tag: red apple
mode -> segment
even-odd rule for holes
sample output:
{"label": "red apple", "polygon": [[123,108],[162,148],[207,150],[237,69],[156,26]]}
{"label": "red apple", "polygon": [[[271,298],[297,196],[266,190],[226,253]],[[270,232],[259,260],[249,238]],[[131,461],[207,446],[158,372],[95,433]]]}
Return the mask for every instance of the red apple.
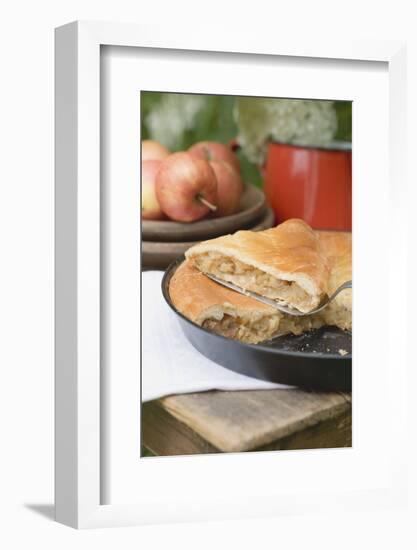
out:
{"label": "red apple", "polygon": [[229,163],[222,161],[211,161],[210,164],[217,178],[217,210],[215,213],[216,217],[225,216],[236,213],[239,209],[241,196],[243,191],[243,183],[239,174]]}
{"label": "red apple", "polygon": [[169,150],[161,144],[155,141],[149,140],[143,140],[141,144],[142,154],[141,158],[142,162],[148,160],[163,160],[171,154]]}
{"label": "red apple", "polygon": [[141,203],[142,218],[146,220],[160,220],[165,217],[158,202],[156,194],[156,177],[161,165],[161,160],[146,160],[142,162],[141,183]]}
{"label": "red apple", "polygon": [[188,151],[194,156],[208,161],[225,161],[232,165],[239,175],[240,173],[240,167],[239,160],[235,153],[227,146],[221,143],[209,141],[205,141],[194,144]]}
{"label": "red apple", "polygon": [[156,194],[162,210],[172,220],[183,222],[191,222],[203,218],[208,212],[217,210],[217,181],[213,170],[207,161],[195,158],[189,152],[177,152],[166,158],[162,163],[156,179]]}

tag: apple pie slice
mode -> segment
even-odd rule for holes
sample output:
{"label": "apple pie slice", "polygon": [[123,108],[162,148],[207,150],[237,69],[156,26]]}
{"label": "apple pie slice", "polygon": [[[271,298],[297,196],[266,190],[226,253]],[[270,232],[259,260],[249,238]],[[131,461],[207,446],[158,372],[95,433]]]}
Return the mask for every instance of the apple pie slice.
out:
{"label": "apple pie slice", "polygon": [[255,344],[267,340],[280,334],[292,333],[299,334],[305,331],[322,326],[324,322],[321,317],[294,317],[284,314],[269,306],[230,290],[214,282],[201,273],[190,260],[186,260],[175,272],[170,282],[169,291],[172,302],[178,311],[195,323],[225,337],[239,340],[243,342]]}
{"label": "apple pie slice", "polygon": [[214,275],[223,280],[231,282],[245,289],[250,290],[303,312],[309,312],[317,306],[328,291],[329,267],[318,237],[303,220],[291,219],[274,228],[259,232],[241,231],[197,244],[186,251],[186,257],[193,260],[195,265],[202,273]]}

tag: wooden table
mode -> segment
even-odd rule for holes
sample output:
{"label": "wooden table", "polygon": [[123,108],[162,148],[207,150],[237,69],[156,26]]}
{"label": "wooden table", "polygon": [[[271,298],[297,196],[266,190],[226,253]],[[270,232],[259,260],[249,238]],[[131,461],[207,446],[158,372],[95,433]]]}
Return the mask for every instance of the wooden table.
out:
{"label": "wooden table", "polygon": [[301,449],[347,447],[351,447],[351,394],[339,392],[331,393],[308,392],[297,389],[280,390],[248,391],[227,392],[219,391],[171,396],[144,404],[142,408],[142,444],[157,455],[176,455],[286,449]]}

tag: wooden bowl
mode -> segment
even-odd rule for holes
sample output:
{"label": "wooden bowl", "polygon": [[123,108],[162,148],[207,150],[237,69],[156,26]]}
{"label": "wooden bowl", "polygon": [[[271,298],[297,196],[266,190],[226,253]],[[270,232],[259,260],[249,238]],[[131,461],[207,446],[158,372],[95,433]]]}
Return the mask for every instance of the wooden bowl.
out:
{"label": "wooden bowl", "polygon": [[185,223],[170,221],[142,220],[142,241],[179,242],[193,242],[207,239],[234,232],[239,229],[247,228],[253,222],[258,219],[264,211],[266,207],[265,197],[263,191],[250,184],[247,184],[241,198],[241,202],[240,211],[236,214],[219,218],[212,218],[190,223]]}
{"label": "wooden bowl", "polygon": [[[143,240],[142,243],[141,255],[142,259],[142,269],[164,269],[174,260],[186,252],[185,251],[199,241],[181,242],[152,242]],[[254,231],[259,231],[271,228],[274,224],[274,212],[268,207],[264,213],[255,223],[250,229]]]}

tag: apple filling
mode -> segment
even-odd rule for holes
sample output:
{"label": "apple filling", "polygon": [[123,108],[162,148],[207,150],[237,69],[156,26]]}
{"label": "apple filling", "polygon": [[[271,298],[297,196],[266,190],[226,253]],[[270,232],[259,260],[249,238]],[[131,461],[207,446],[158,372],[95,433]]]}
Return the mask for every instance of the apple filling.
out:
{"label": "apple filling", "polygon": [[289,306],[294,307],[303,312],[307,312],[314,308],[320,302],[320,297],[311,296],[295,282],[279,279],[255,267],[246,264],[236,259],[221,255],[220,253],[208,252],[195,257],[196,266],[204,273],[212,274],[224,280],[235,284],[244,289],[252,291]]}
{"label": "apple filling", "polygon": [[318,315],[307,317],[292,317],[278,312],[271,315],[267,315],[255,321],[237,316],[237,317],[228,314],[224,314],[221,319],[210,318],[203,321],[202,326],[222,336],[253,344],[268,340],[276,336],[291,333],[298,335],[306,331],[321,327],[325,324],[323,318]]}
{"label": "apple filling", "polygon": [[225,313],[220,320],[212,318],[206,319],[201,326],[225,337],[235,339],[243,342],[255,344],[270,338],[278,332],[279,322],[279,315],[272,315],[263,317],[255,322],[251,322],[251,320],[233,316]]}
{"label": "apple filling", "polygon": [[342,303],[336,299],[327,306],[321,313],[324,320],[325,324],[330,325],[334,325],[344,330],[352,330],[352,312],[351,307]]}

